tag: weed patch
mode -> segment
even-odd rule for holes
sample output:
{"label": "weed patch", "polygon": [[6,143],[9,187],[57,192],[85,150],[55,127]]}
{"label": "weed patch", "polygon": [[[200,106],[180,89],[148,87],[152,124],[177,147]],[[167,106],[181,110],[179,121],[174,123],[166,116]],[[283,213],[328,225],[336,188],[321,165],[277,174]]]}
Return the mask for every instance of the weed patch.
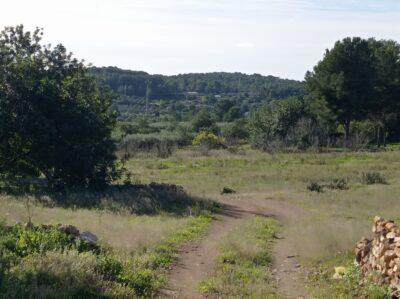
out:
{"label": "weed patch", "polygon": [[316,192],[320,193],[324,192],[325,188],[331,190],[347,190],[349,189],[347,180],[343,178],[339,178],[337,179],[333,179],[331,182],[327,183],[322,183],[314,181],[310,182],[307,186],[307,190],[308,190],[312,192]]}
{"label": "weed patch", "polygon": [[165,274],[169,265],[176,259],[179,245],[183,242],[197,237],[205,231],[212,218],[208,216],[191,217],[186,226],[174,232],[166,239],[153,248],[149,248],[144,252],[121,257],[110,249],[104,248],[94,250],[82,243],[55,229],[47,230],[40,227],[25,228],[19,225],[7,228],[3,223],[0,228],[0,298],[9,298],[118,298],[147,297],[153,296],[157,289],[167,282]]}
{"label": "weed patch", "polygon": [[330,189],[333,190],[345,190],[349,189],[347,180],[343,178],[339,178],[341,179],[335,179],[330,183],[326,186]]}
{"label": "weed patch", "polygon": [[386,180],[385,176],[380,173],[375,171],[370,171],[372,172],[368,172],[362,173],[361,177],[361,181],[362,183],[367,185],[380,184],[387,184],[387,180]]}
{"label": "weed patch", "polygon": [[236,230],[232,231],[222,243],[220,250],[220,255],[216,267],[214,275],[208,278],[201,283],[199,287],[200,291],[207,294],[225,297],[238,297],[242,298],[246,297],[257,298],[276,298],[274,280],[273,275],[266,269],[271,261],[270,249],[273,238],[277,230],[277,224],[272,218],[255,217],[254,218],[239,226]]}
{"label": "weed patch", "polygon": [[[370,281],[368,281],[361,283],[361,272],[359,267],[355,266],[353,262],[354,257],[352,252],[347,253],[335,256],[324,262],[315,267],[312,273],[309,277],[310,289],[316,298],[360,298],[383,299],[387,299],[391,298],[391,293],[389,289],[375,284]],[[341,279],[333,279],[334,267],[339,265],[344,266],[345,271]]]}

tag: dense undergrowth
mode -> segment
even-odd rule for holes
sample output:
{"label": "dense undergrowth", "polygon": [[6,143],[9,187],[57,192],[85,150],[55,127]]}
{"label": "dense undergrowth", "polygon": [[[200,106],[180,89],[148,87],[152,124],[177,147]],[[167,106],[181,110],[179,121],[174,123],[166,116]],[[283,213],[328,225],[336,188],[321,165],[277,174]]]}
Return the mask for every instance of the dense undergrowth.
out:
{"label": "dense undergrowth", "polygon": [[155,293],[157,289],[167,283],[165,274],[168,267],[176,259],[178,246],[183,242],[197,237],[204,232],[211,220],[209,216],[190,217],[187,225],[174,232],[155,246],[142,252],[124,255],[106,247],[95,247],[84,241],[69,236],[55,228],[49,229],[37,226],[27,228],[20,225],[16,225],[11,227],[0,224],[0,298],[117,298],[150,297]]}
{"label": "dense undergrowth", "polygon": [[259,298],[277,298],[273,275],[268,269],[272,259],[270,250],[273,239],[277,230],[277,226],[276,221],[271,218],[255,217],[239,226],[234,230],[222,241],[220,249],[220,255],[213,275],[201,283],[199,287],[200,291],[209,295],[216,295],[220,297]]}

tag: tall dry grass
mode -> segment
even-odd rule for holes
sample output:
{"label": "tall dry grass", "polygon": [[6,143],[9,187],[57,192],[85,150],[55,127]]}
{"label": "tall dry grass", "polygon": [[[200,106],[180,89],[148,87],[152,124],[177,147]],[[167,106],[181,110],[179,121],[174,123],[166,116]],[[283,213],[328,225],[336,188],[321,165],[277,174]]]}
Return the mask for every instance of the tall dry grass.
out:
{"label": "tall dry grass", "polygon": [[[89,231],[97,235],[102,243],[127,253],[141,251],[158,243],[173,232],[187,224],[188,218],[182,217],[174,217],[166,215],[148,216],[136,216],[125,214],[117,214],[105,211],[98,210],[53,208],[48,208],[38,205],[30,205],[32,222],[36,224],[56,224],[60,223],[73,225],[77,227],[82,231]],[[17,222],[25,223],[28,219],[26,204],[23,198],[19,200],[3,195],[0,199],[1,203],[0,208],[0,217],[10,224]]]}

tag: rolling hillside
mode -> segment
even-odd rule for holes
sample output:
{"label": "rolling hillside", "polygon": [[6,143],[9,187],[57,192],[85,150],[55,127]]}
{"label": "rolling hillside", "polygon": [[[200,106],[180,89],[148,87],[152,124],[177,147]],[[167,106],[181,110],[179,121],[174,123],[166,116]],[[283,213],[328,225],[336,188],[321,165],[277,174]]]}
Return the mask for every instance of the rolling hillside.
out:
{"label": "rolling hillside", "polygon": [[264,76],[257,74],[249,75],[241,73],[195,73],[170,76],[152,75],[145,72],[125,70],[114,67],[104,67],[102,68],[92,68],[91,72],[102,82],[111,87],[119,96],[116,103],[120,119],[127,119],[137,115],[146,114],[156,116],[173,113],[183,115],[191,111],[196,111],[200,108],[211,108],[220,100],[228,100],[234,103],[239,109],[242,115],[263,103],[273,100],[304,93],[303,83],[298,81],[283,79],[271,76]]}

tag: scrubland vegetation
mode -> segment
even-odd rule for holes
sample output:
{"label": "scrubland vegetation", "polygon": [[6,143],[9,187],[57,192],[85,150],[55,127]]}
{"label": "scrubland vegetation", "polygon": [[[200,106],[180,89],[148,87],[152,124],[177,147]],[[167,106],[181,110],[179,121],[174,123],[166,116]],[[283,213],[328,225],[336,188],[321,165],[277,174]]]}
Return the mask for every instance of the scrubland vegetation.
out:
{"label": "scrubland vegetation", "polygon": [[[322,292],[321,286],[325,288],[325,293],[320,293],[321,298],[333,291],[332,286],[339,284],[335,292],[347,292],[356,285],[342,286],[343,282],[332,282],[333,266],[351,264],[353,257],[349,252],[359,238],[369,234],[371,220],[376,214],[393,219],[397,219],[398,202],[397,198],[400,173],[400,155],[399,151],[362,152],[267,154],[244,147],[236,155],[226,150],[213,150],[206,156],[189,149],[176,151],[170,158],[159,160],[150,155],[133,158],[126,164],[135,180],[145,183],[152,182],[169,183],[173,182],[183,186],[189,193],[205,197],[221,198],[219,194],[226,185],[232,188],[245,199],[255,198],[259,200],[274,199],[285,201],[298,205],[311,212],[310,216],[288,227],[287,237],[305,264],[313,271],[324,271],[309,281],[310,287],[317,285],[316,290]],[[180,208],[175,213],[153,210],[156,215],[131,216],[131,211],[137,212],[141,210],[127,208],[117,202],[93,209],[83,209],[72,205],[68,208],[55,206],[48,207],[32,202],[30,211],[33,222],[49,224],[66,223],[72,224],[83,230],[88,230],[98,235],[106,248],[129,260],[134,257],[146,260],[163,240],[167,240],[182,228],[192,229],[193,224],[203,226],[207,218],[189,218],[177,215],[195,215],[202,210],[215,210],[212,204],[187,205],[184,214]],[[233,287],[243,279],[247,287],[239,289],[247,294],[259,289],[257,285],[262,282],[266,293],[274,294],[274,285],[271,274],[260,270],[265,269],[264,264],[248,264],[253,254],[268,254],[268,246],[263,243],[272,236],[266,232],[264,240],[257,234],[253,236],[258,230],[272,225],[268,219],[257,218],[246,225],[238,227],[221,243],[221,258],[232,253],[238,260],[234,265],[218,260],[215,275],[201,284],[201,290],[228,295],[242,295]],[[2,198],[1,213],[9,224],[28,221],[25,200],[8,196]],[[346,181],[346,188],[325,187],[322,193],[308,190],[310,182],[330,186],[339,180]],[[366,176],[376,177],[377,172],[386,182],[365,180]],[[166,280],[155,280],[148,283],[161,286]],[[249,275],[242,279],[240,270]],[[171,255],[175,258],[175,250]]]}
{"label": "scrubland vegetation", "polygon": [[[183,245],[207,234],[207,229],[217,215],[227,212],[227,201],[280,201],[300,209],[303,215],[282,220],[261,216],[243,219],[219,242],[219,255],[212,273],[199,284],[198,289],[211,296],[276,298],[280,296],[273,269],[280,261],[275,261],[272,251],[278,230],[284,232],[288,246],[296,252],[310,293],[321,298],[385,298],[389,291],[383,286],[369,284],[359,285],[360,273],[351,263],[351,251],[357,239],[369,234],[370,220],[376,215],[398,220],[400,183],[399,116],[400,45],[393,41],[353,38],[338,41],[302,82],[252,75],[218,73],[181,75],[169,77],[109,68],[90,68],[76,59],[61,45],[54,47],[41,45],[42,31],[26,32],[22,26],[6,28],[0,35],[0,234],[0,297],[9,298],[118,298],[151,297],[168,285],[168,275],[176,265]],[[81,231],[88,231],[99,237],[99,241],[91,242],[60,230],[58,224],[74,225]],[[339,263],[349,269],[343,280],[332,281],[333,268]],[[144,103],[145,113],[139,114]]]}
{"label": "scrubland vegetation", "polygon": [[[48,298],[61,297],[65,298],[108,297],[129,297],[152,296],[157,289],[166,283],[165,273],[167,269],[176,258],[177,249],[180,243],[190,240],[203,232],[211,219],[204,217],[190,218],[185,221],[166,221],[167,228],[159,234],[159,239],[136,245],[143,248],[129,248],[130,241],[129,235],[135,231],[107,228],[108,232],[121,234],[126,233],[128,237],[124,240],[129,245],[121,247],[120,240],[111,240],[106,247],[93,247],[83,241],[77,241],[56,229],[49,230],[38,227],[25,228],[20,225],[10,227],[2,226],[1,247],[1,253],[2,279],[0,288],[2,296],[9,298],[42,297]],[[155,233],[152,231],[146,231],[141,233]],[[113,249],[108,246],[115,245]]]}

